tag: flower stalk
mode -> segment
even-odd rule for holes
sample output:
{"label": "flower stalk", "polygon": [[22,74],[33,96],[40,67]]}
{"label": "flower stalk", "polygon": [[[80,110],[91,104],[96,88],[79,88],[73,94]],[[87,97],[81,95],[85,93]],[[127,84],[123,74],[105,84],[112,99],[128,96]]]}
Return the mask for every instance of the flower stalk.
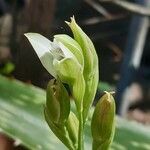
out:
{"label": "flower stalk", "polygon": [[[24,34],[28,39],[33,47],[42,64],[45,68],[54,78],[49,83],[47,87],[47,94],[45,108],[44,112],[46,120],[50,128],[53,132],[64,144],[70,150],[84,150],[84,128],[86,121],[90,108],[95,96],[99,79],[98,60],[95,48],[91,40],[78,25],[73,16],[70,22],[66,22],[70,28],[73,34],[73,38],[65,34],[61,34],[55,35],[53,41],[49,41],[48,39],[41,35],[37,33],[30,33]],[[95,111],[93,115],[91,127],[92,132],[93,144],[93,150],[106,150],[108,149],[113,138],[114,128],[113,122],[115,114],[114,111],[115,105],[111,94],[106,92],[106,96],[102,97],[102,101],[97,104]],[[67,90],[64,85],[64,83],[68,85],[76,107],[76,113],[74,114],[71,110],[70,101],[70,97]],[[99,131],[98,126],[102,127],[103,131]],[[103,113],[107,113],[104,116]]]}

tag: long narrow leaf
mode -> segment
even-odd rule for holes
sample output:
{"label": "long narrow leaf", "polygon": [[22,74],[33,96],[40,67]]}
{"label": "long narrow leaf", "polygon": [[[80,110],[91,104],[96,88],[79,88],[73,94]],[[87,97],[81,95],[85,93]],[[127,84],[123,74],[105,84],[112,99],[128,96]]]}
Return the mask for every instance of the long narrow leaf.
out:
{"label": "long narrow leaf", "polygon": [[[66,150],[62,143],[58,140],[50,130],[44,118],[44,114],[43,110],[46,96],[45,91],[31,85],[25,84],[22,83],[13,79],[7,79],[1,76],[0,77],[0,131],[6,134],[15,140],[20,141],[21,144],[32,150]],[[119,118],[117,120],[117,127],[114,141],[112,145],[112,150],[150,150],[150,128],[134,122],[130,122]],[[85,149],[90,150],[92,141],[90,131],[90,123],[88,120],[85,130]]]}

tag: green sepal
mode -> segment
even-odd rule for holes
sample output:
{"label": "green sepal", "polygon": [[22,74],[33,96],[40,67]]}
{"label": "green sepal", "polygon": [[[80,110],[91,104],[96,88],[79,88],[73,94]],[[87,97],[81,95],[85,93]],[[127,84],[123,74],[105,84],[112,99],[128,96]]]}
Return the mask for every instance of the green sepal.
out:
{"label": "green sepal", "polygon": [[92,118],[91,127],[92,134],[93,140],[93,150],[108,150],[112,141],[114,137],[115,127],[115,102],[113,96],[112,97],[111,93],[106,92],[106,94],[104,94],[97,104]]}
{"label": "green sepal", "polygon": [[83,110],[84,122],[85,122],[89,109],[94,99],[96,92],[98,84],[99,77],[98,64],[98,59],[95,48],[91,40],[90,39],[78,25],[75,20],[73,16],[71,19],[71,22],[65,22],[68,24],[72,31],[74,36],[74,38],[78,43],[81,47],[84,59],[84,69],[83,71],[85,83],[86,90],[85,88],[85,94],[83,100]]}

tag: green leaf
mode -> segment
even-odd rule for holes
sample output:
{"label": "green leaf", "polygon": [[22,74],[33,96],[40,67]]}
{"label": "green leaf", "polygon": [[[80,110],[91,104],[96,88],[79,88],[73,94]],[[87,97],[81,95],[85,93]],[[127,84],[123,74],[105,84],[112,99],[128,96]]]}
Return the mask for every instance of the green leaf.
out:
{"label": "green leaf", "polygon": [[48,126],[45,120],[44,115],[44,107],[46,100],[46,92],[38,88],[36,88],[29,84],[24,84],[20,82],[13,79],[7,79],[1,76],[0,77],[0,131],[3,132],[11,137],[15,140],[20,142],[20,143],[33,150],[38,150],[42,149],[43,150],[57,150],[56,146],[59,149],[65,150],[64,146],[51,131]]}
{"label": "green leaf", "polygon": [[3,74],[7,75],[10,74],[13,70],[14,72],[15,66],[13,63],[9,62],[7,62],[2,69],[1,67],[0,69],[0,73]]}
{"label": "green leaf", "polygon": [[[46,101],[46,95],[45,91],[31,85],[22,83],[13,79],[7,79],[1,76],[0,77],[0,131],[6,134],[15,140],[20,141],[21,144],[32,150],[66,150],[65,146],[63,145],[51,131],[48,126],[44,118],[44,112],[43,114],[44,105]],[[149,140],[150,142],[150,127],[148,127],[133,121],[128,121],[117,117],[115,137],[112,145],[111,150],[149,150],[150,145]],[[90,123],[91,117],[85,127],[85,150],[91,150],[92,144],[91,134],[90,129]]]}

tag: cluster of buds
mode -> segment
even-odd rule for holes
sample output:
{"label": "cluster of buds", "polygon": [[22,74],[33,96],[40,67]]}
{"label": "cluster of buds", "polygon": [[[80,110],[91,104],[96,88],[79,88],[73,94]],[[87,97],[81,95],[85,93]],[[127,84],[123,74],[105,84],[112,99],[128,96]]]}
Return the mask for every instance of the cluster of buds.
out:
{"label": "cluster of buds", "polygon": [[[93,44],[90,39],[77,24],[73,16],[70,22],[66,22],[72,31],[74,38],[72,38],[65,34],[61,34],[55,35],[53,41],[50,41],[46,38],[39,34],[35,33],[30,33],[24,34],[28,39],[33,47],[40,60],[42,64],[45,68],[54,78],[49,83],[47,87],[47,97],[46,101],[45,112],[44,110],[46,120],[49,126],[55,135],[71,150],[83,150],[82,142],[84,142],[83,139],[82,134],[88,113],[95,96],[99,79],[98,58]],[[93,150],[98,150],[100,145],[103,145],[101,141],[113,141],[109,138],[113,139],[112,134],[110,136],[105,136],[104,132],[108,132],[107,128],[111,130],[108,131],[112,133],[112,132],[114,124],[112,120],[114,120],[114,101],[110,102],[112,98],[108,92],[97,105],[93,117],[92,122],[92,126],[93,146]],[[64,83],[68,85],[75,103],[77,112],[77,116],[72,112],[70,108],[70,98],[68,92],[64,86]],[[104,144],[110,145],[111,142],[104,142]],[[108,102],[113,103],[113,105],[107,105]],[[102,139],[104,134],[104,140]],[[110,119],[112,121],[107,121]],[[107,126],[107,122],[109,125]]]}

